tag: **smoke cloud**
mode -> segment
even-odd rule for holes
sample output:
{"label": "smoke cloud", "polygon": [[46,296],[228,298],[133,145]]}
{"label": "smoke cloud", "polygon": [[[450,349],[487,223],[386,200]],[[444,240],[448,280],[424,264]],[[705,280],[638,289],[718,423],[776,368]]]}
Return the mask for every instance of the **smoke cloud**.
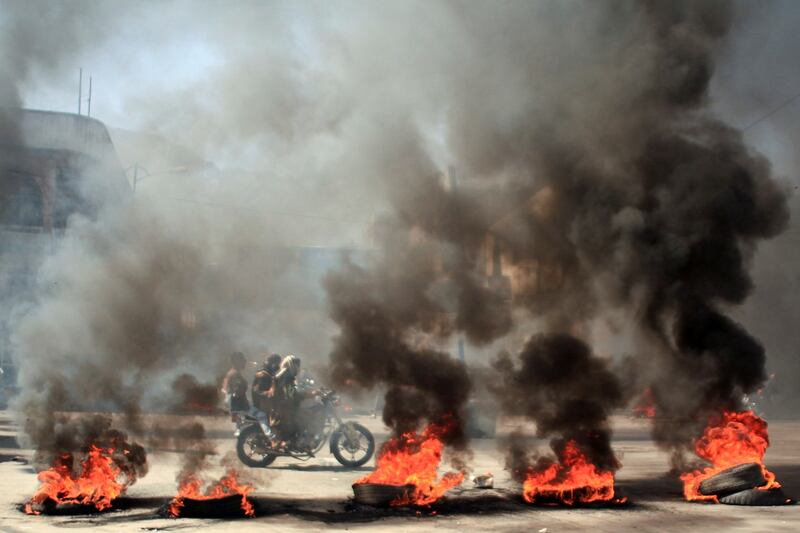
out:
{"label": "smoke cloud", "polygon": [[798,203],[798,161],[794,147],[798,140],[796,95],[800,79],[790,66],[792,62],[790,51],[796,44],[796,38],[785,29],[800,21],[800,6],[790,1],[776,0],[754,5],[738,1],[732,32],[735,37],[723,52],[712,88],[715,109],[745,130],[746,140],[767,156],[777,172],[785,176],[795,193],[789,202],[792,218],[788,231],[761,247],[754,260],[753,275],[756,289],[750,299],[734,315],[763,342],[767,355],[767,368],[770,376],[761,394],[750,395],[768,418],[778,416],[794,416],[800,406],[800,396],[791,384],[800,379],[800,366],[797,347],[800,339],[793,326],[798,320],[798,309],[792,299],[798,288],[798,255],[796,246]]}
{"label": "smoke cloud", "polygon": [[[118,411],[113,424],[147,445],[158,448],[172,442],[148,415],[166,408],[193,413],[215,411],[220,403],[218,387],[232,349],[245,350],[252,362],[268,349],[321,358],[327,333],[324,324],[320,327],[319,276],[309,276],[318,265],[308,265],[302,250],[286,244],[316,245],[313,234],[308,241],[297,240],[313,224],[328,231],[344,221],[315,213],[314,206],[302,206],[298,214],[275,214],[272,210],[287,198],[274,198],[267,175],[229,167],[222,170],[207,160],[224,156],[208,151],[197,156],[199,166],[142,169],[139,177],[151,181],[132,194],[114,154],[100,168],[78,157],[61,163],[57,147],[45,147],[57,154],[34,169],[29,181],[37,183],[36,169],[54,166],[53,175],[74,177],[81,204],[92,203],[92,209],[71,213],[51,239],[35,230],[49,230],[40,218],[28,240],[44,259],[31,265],[35,278],[30,289],[10,284],[4,292],[3,322],[10,331],[8,340],[3,330],[3,350],[10,346],[16,365],[16,382],[21,391],[13,403],[25,432],[20,439],[37,450],[37,466],[47,466],[63,449],[84,450],[98,437],[97,432],[74,432],[72,426],[62,423],[62,412]],[[125,33],[126,15],[137,21],[157,16],[156,4],[133,7],[88,3],[59,6],[36,2],[24,6],[14,3],[3,10],[2,58],[3,114],[11,134],[3,136],[3,180],[19,158],[42,146],[30,146],[16,109],[7,114],[4,106],[21,107],[30,88],[65,74],[72,80],[77,58],[106,43],[112,48]],[[203,427],[194,425],[172,444],[186,452],[186,472],[205,465],[213,449]],[[2,188],[3,211],[20,198],[16,190]],[[123,194],[108,194],[102,183],[125,183]],[[135,155],[146,160],[160,156],[159,147]],[[18,259],[10,252],[3,255],[4,267]],[[168,8],[176,15],[188,4],[176,3]],[[91,414],[73,416],[76,420],[91,419]],[[157,183],[164,176],[175,176],[171,181]]]}
{"label": "smoke cloud", "polygon": [[[492,391],[500,397],[503,410],[509,415],[522,416],[536,421],[537,436],[543,438],[552,437],[551,446],[557,457],[561,457],[565,444],[571,440],[586,454],[590,462],[603,471],[614,471],[620,466],[611,447],[611,430],[608,418],[614,410],[624,405],[623,387],[609,367],[608,361],[595,357],[584,342],[567,334],[551,334],[532,336],[519,354],[519,366],[506,352],[492,363],[501,378]],[[528,457],[518,439],[513,439],[506,465],[518,481],[523,481],[530,465],[538,464],[547,467],[546,463]]]}
{"label": "smoke cloud", "polygon": [[[185,400],[186,387],[171,388],[177,377],[211,383],[222,370],[220,359],[232,349],[330,354],[330,376],[337,386],[359,390],[386,387],[385,421],[396,433],[451,415],[457,423],[450,441],[463,444],[462,417],[472,389],[466,368],[453,357],[453,345],[463,337],[472,361],[506,343],[521,359],[500,358],[496,366],[509,388],[503,402],[508,411],[534,418],[549,437],[578,439],[599,464],[615,467],[608,443],[607,413],[649,386],[662,417],[653,429],[657,441],[672,451],[685,449],[705,413],[738,405],[741,394],[757,389],[765,379],[765,349],[732,315],[755,288],[750,272],[759,243],[780,233],[788,224],[787,194],[766,160],[715,110],[710,89],[720,55],[736,40],[734,10],[728,1],[691,2],[506,2],[500,6],[474,2],[403,2],[376,9],[364,3],[281,5],[242,2],[233,7],[180,1],[123,8],[108,2],[99,10],[71,6],[69,21],[85,21],[92,31],[70,38],[72,23],[63,24],[66,46],[42,47],[25,37],[44,33],[22,8],[12,7],[18,31],[3,35],[3,99],[16,106],[32,73],[51,78],[70,54],[83,54],[85,40],[104,44],[140,65],[156,59],[145,38],[129,39],[119,20],[152,36],[177,72],[170,79],[124,84],[112,115],[138,117],[125,127],[145,127],[193,150],[206,165],[178,175],[153,173],[129,201],[107,206],[92,220],[76,216],[38,276],[36,304],[14,323],[14,348],[19,365],[20,407],[47,417],[58,405],[121,409],[135,428],[141,411]],[[323,277],[298,274],[296,257],[275,247],[310,242],[340,249],[356,242],[370,251],[354,255],[324,276],[329,322],[318,312],[300,311],[303,291]],[[617,355],[613,341],[600,350],[592,333],[612,319],[632,342],[632,375],[614,379],[602,357]],[[567,361],[552,399],[535,392],[520,406],[522,392],[562,359]],[[573,405],[591,405],[585,420],[569,418]],[[591,373],[609,385],[605,396],[583,376]],[[171,29],[187,27],[179,39]]]}
{"label": "smoke cloud", "polygon": [[[715,54],[726,45],[733,12],[728,2],[706,2],[569,4],[565,3],[510,4],[490,17],[479,4],[447,5],[449,15],[459,23],[437,34],[441,42],[417,71],[429,74],[433,81],[415,79],[442,104],[441,127],[449,153],[465,178],[459,188],[441,189],[427,164],[434,154],[415,148],[424,144],[424,124],[412,132],[402,123],[392,132],[397,155],[381,163],[394,216],[391,223],[398,238],[379,240],[382,257],[364,277],[376,276],[384,282],[355,284],[343,294],[341,285],[329,286],[334,320],[343,328],[332,356],[334,367],[358,375],[360,366],[392,368],[397,355],[378,363],[358,354],[366,348],[373,355],[380,344],[370,337],[369,309],[391,303],[409,339],[422,330],[442,339],[461,331],[475,344],[492,342],[515,328],[538,326],[550,332],[591,331],[592,325],[621,312],[634,334],[638,372],[629,389],[653,388],[658,408],[670,422],[656,422],[654,437],[673,451],[689,444],[705,414],[740,405],[740,397],[763,384],[765,355],[762,346],[728,315],[728,307],[742,303],[754,288],[749,269],[757,243],[780,233],[789,222],[785,190],[772,176],[769,162],[745,144],[739,131],[725,124],[709,108],[709,84],[715,69]],[[488,279],[475,277],[496,252],[480,248],[488,233],[498,244],[515,286],[512,305],[528,310],[530,316],[512,324],[501,293]],[[413,321],[383,288],[403,277],[403,301],[416,294]],[[567,383],[581,383],[593,360],[586,357],[573,366]],[[451,303],[432,288],[442,277],[452,284]],[[581,431],[604,432],[606,408]],[[608,395],[611,407],[621,402],[621,393]],[[340,313],[342,302],[360,312]],[[461,39],[460,28],[469,28],[470,39]],[[576,38],[565,43],[566,27]],[[587,389],[585,402],[597,401]],[[379,372],[371,382],[386,380]],[[431,250],[426,258],[416,251]]]}

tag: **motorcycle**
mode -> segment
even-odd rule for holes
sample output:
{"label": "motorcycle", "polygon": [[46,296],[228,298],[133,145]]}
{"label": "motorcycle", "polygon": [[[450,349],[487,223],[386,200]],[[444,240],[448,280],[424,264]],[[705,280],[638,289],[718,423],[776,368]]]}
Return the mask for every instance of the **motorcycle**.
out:
{"label": "motorcycle", "polygon": [[[330,451],[341,465],[353,468],[362,466],[372,458],[375,450],[375,441],[370,431],[362,425],[351,421],[346,422],[341,419],[337,409],[341,401],[334,391],[323,388],[318,390],[314,397],[302,402],[296,415],[301,423],[301,427],[295,436],[279,448],[264,433],[257,417],[249,412],[239,412],[234,414],[237,425],[237,436],[236,451],[241,462],[247,466],[256,468],[269,466],[278,457],[290,457],[303,461],[311,459],[329,442]],[[313,380],[308,379],[302,384],[306,387],[313,384]]]}

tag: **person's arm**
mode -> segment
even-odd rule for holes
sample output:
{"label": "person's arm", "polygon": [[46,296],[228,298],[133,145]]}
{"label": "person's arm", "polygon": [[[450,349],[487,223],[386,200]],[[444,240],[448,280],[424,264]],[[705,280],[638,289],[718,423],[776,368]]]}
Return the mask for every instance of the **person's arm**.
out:
{"label": "person's arm", "polygon": [[277,393],[277,383],[273,379],[269,388],[265,390],[265,396],[269,398],[273,398],[276,397]]}
{"label": "person's arm", "polygon": [[229,392],[229,390],[230,372],[227,372],[223,378],[220,390],[221,390],[223,394],[227,395]]}
{"label": "person's arm", "polygon": [[268,376],[261,376],[254,380],[253,387],[253,394],[259,396],[269,398],[274,395],[273,384],[273,380]]}
{"label": "person's arm", "polygon": [[254,378],[251,385],[250,389],[252,397],[258,396],[261,392],[261,378],[258,372]]}

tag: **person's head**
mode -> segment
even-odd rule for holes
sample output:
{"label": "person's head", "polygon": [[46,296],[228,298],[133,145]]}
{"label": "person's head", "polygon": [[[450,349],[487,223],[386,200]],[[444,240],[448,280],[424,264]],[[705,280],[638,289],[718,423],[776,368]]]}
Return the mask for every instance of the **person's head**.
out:
{"label": "person's head", "polygon": [[242,371],[246,366],[246,360],[245,355],[241,352],[236,351],[232,353],[230,357],[230,362],[232,367],[237,370]]}
{"label": "person's head", "polygon": [[273,353],[265,357],[264,364],[264,369],[274,375],[277,373],[280,367],[282,358],[279,354]]}
{"label": "person's head", "polygon": [[287,355],[281,362],[279,371],[277,377],[285,377],[291,379],[296,377],[299,371],[300,367],[300,359],[293,355]]}

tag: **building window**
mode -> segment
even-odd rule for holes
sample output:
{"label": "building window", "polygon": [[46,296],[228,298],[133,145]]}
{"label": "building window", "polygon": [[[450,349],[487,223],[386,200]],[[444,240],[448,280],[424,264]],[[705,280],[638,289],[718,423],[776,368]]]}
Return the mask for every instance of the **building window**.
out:
{"label": "building window", "polygon": [[88,216],[89,214],[87,207],[80,194],[79,189],[79,175],[75,172],[60,167],[57,171],[55,185],[55,194],[53,210],[53,226],[57,228],[65,228],[69,217],[77,212]]}
{"label": "building window", "polygon": [[43,198],[39,187],[32,175],[23,173],[4,170],[0,170],[0,224],[17,226],[38,227],[43,227]]}

